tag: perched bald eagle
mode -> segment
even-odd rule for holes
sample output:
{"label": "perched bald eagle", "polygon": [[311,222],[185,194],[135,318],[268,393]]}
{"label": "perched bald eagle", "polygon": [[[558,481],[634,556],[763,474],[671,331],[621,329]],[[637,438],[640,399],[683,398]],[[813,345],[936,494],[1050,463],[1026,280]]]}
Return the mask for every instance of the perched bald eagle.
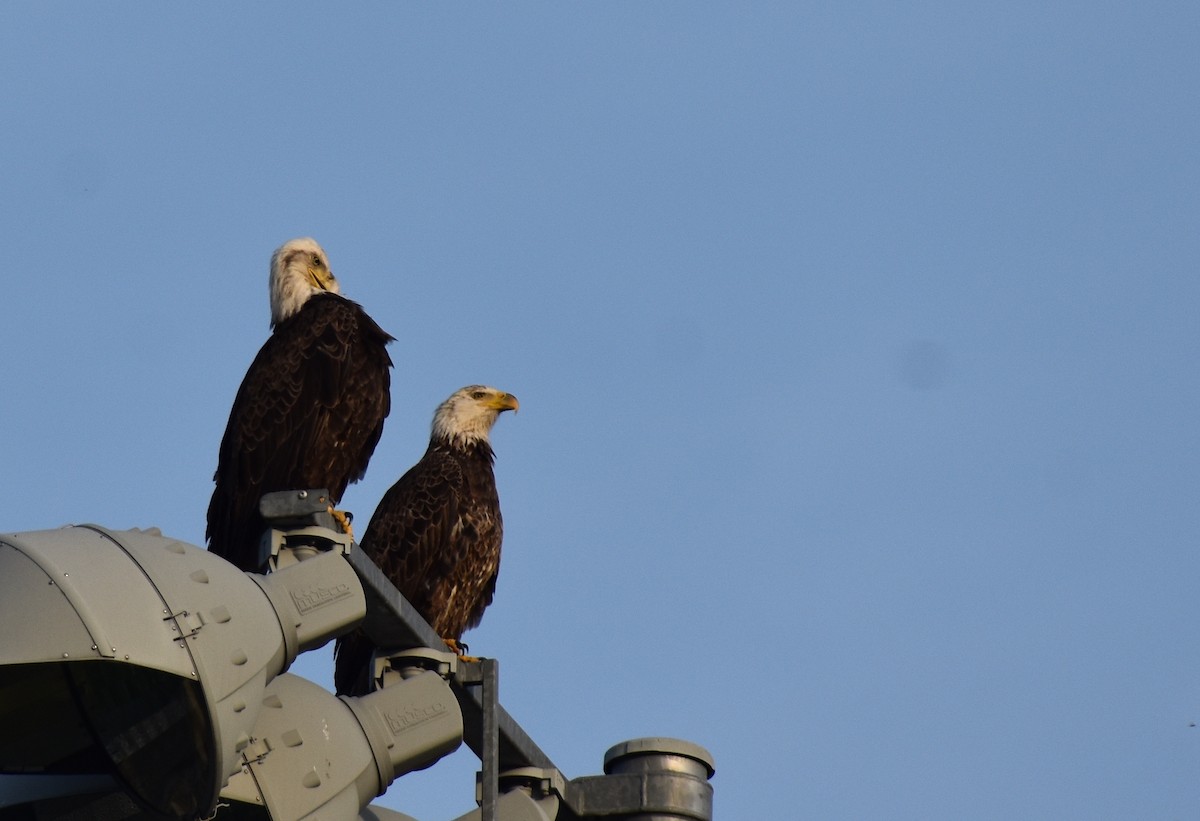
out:
{"label": "perched bald eagle", "polygon": [[[519,408],[515,396],[490,387],[471,385],[458,390],[436,409],[431,437],[426,454],[389,489],[374,512],[360,546],[441,637],[457,643],[464,631],[478,624],[495,591],[502,541],[502,519],[493,471],[494,453],[489,440],[490,431],[501,412]],[[360,694],[369,689],[365,674],[373,648],[363,631],[357,630],[338,639],[335,648],[335,684],[338,694]]]}
{"label": "perched bald eagle", "polygon": [[393,338],[379,327],[358,304],[343,297],[323,249],[310,237],[284,243],[272,256],[269,281],[272,333],[250,366],[237,393],[221,444],[207,520],[208,548],[246,571],[260,570],[258,547],[265,524],[258,512],[260,496],[270,491],[326,487],[336,505],[348,484],[362,478],[390,410],[390,358],[385,347]]}

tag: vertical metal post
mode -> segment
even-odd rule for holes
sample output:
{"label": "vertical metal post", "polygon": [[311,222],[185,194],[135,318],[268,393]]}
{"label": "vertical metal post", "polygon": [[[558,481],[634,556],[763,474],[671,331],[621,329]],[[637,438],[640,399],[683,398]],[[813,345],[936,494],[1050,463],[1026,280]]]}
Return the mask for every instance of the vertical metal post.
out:
{"label": "vertical metal post", "polygon": [[482,821],[496,821],[496,805],[498,797],[499,746],[498,697],[498,663],[496,659],[485,658],[481,660],[482,684],[481,700],[482,704],[481,799]]}

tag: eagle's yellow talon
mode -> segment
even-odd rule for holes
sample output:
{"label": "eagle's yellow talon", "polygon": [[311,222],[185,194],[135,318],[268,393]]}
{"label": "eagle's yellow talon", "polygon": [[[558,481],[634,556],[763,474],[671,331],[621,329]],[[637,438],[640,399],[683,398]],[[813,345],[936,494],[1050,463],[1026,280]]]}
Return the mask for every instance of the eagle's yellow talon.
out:
{"label": "eagle's yellow talon", "polygon": [[342,529],[350,538],[353,542],[354,536],[353,529],[351,523],[350,517],[344,512],[336,509],[330,504],[326,510],[334,519],[339,524]]}
{"label": "eagle's yellow talon", "polygon": [[443,638],[443,641],[452,652],[462,661],[470,663],[479,663],[482,659],[478,657],[470,656],[465,654],[468,649],[468,645],[451,638]]}

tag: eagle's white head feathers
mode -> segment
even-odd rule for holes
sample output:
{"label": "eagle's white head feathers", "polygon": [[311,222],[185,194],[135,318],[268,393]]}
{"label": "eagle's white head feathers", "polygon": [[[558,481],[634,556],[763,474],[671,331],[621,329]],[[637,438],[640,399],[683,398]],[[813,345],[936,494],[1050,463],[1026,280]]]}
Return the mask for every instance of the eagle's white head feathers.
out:
{"label": "eagle's white head feathers", "polygon": [[269,284],[272,328],[299,311],[311,296],[322,291],[340,293],[340,287],[329,266],[328,259],[323,249],[314,239],[305,237],[291,240],[276,250],[271,259]]}
{"label": "eagle's white head feathers", "polygon": [[481,441],[488,442],[490,431],[501,412],[508,410],[518,411],[519,404],[515,396],[492,387],[471,385],[459,389],[442,403],[435,413],[432,426],[434,438],[442,438],[465,445]]}

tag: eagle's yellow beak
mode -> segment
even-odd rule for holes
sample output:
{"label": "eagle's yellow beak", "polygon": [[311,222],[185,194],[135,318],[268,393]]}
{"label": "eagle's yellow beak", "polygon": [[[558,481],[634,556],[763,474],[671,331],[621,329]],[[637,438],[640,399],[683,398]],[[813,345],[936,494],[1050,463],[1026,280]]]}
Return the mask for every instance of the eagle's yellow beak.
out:
{"label": "eagle's yellow beak", "polygon": [[508,393],[499,392],[487,402],[489,407],[501,412],[507,410],[511,410],[515,412],[519,409],[519,403],[516,397]]}
{"label": "eagle's yellow beak", "polygon": [[334,290],[333,286],[335,279],[331,271],[327,268],[323,266],[314,266],[310,265],[307,269],[308,276],[313,285],[319,289],[327,291]]}

